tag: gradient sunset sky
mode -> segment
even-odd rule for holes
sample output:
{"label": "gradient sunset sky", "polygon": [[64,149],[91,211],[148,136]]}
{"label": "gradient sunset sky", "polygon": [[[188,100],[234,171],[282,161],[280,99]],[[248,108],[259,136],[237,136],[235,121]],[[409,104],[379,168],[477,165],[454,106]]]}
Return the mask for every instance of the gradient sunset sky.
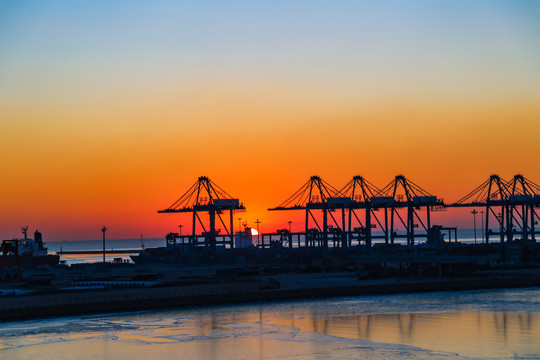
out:
{"label": "gradient sunset sky", "polygon": [[[291,217],[295,231],[301,229],[302,214],[279,214],[265,210],[281,203],[313,175],[318,175],[339,189],[355,175],[361,175],[381,188],[401,173],[435,195],[453,203],[494,173],[508,179],[519,172],[536,183],[540,183],[540,1],[123,1],[0,1],[0,240],[18,237],[21,225],[42,231],[46,241],[98,239],[105,224],[110,238],[160,237],[190,222],[188,215],[157,214],[157,210],[168,207],[202,175],[207,176],[245,204],[249,212],[238,215],[251,224],[259,217],[264,233],[285,227]],[[438,222],[449,226],[472,227],[470,213],[445,213]]]}

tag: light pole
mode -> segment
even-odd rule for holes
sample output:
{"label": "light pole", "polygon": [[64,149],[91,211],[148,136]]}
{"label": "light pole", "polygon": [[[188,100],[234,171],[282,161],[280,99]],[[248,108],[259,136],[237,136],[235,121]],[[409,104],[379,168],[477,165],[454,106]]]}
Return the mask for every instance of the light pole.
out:
{"label": "light pole", "polygon": [[482,237],[482,242],[483,244],[485,240],[484,227],[484,211],[480,211],[481,215],[481,221]]}
{"label": "light pole", "polygon": [[[183,225],[181,223],[179,226],[178,224],[179,230],[179,239],[181,240],[179,240],[183,245],[184,241],[182,237],[182,229]],[[174,241],[175,247],[176,245],[176,237]]]}
{"label": "light pole", "polygon": [[475,244],[477,243],[476,224],[476,214],[479,212],[475,210],[477,209],[473,209],[473,211],[471,213],[473,214],[474,230],[474,238]]}
{"label": "light pole", "polygon": [[289,233],[292,233],[291,227],[292,221],[290,220],[288,221],[289,227]]}
{"label": "light pole", "polygon": [[106,258],[105,241],[105,234],[107,230],[107,229],[104,225],[101,230],[103,234],[103,263],[107,262],[106,261],[105,256]]}
{"label": "light pole", "polygon": [[504,242],[503,224],[503,213],[498,213],[497,215],[497,219],[499,223],[499,231],[500,239],[501,243]]}
{"label": "light pole", "polygon": [[238,231],[241,232],[241,219],[243,218],[239,217],[238,219],[239,223]]}
{"label": "light pole", "polygon": [[258,239],[257,243],[258,241],[258,246],[260,246],[260,238],[259,225],[261,222],[258,218],[255,223],[257,224],[257,233]]}

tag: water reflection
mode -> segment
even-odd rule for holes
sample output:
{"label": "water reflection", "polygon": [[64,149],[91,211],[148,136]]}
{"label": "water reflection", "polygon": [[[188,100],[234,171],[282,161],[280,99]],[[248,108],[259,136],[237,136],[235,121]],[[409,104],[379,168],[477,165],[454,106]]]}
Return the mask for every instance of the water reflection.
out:
{"label": "water reflection", "polygon": [[0,329],[0,359],[34,358],[47,359],[67,358],[83,359],[110,358],[110,354],[131,359],[167,358],[200,359],[257,359],[280,358],[310,359],[329,358],[335,359],[366,358],[397,359],[404,357],[427,359],[455,357],[496,358],[539,358],[540,351],[540,299],[540,290],[528,290],[457,293],[440,293],[379,296],[209,307],[101,316],[79,317],[5,324]]}
{"label": "water reflection", "polygon": [[330,315],[315,311],[307,318],[304,314],[294,315],[286,321],[273,318],[266,319],[268,323],[294,326],[305,332],[314,332],[339,337],[386,343],[395,343],[469,356],[496,356],[515,353],[533,353],[540,354],[540,344],[536,341],[540,336],[540,314],[535,312],[518,313],[505,311],[501,312],[466,311],[431,313],[366,314],[352,315]]}

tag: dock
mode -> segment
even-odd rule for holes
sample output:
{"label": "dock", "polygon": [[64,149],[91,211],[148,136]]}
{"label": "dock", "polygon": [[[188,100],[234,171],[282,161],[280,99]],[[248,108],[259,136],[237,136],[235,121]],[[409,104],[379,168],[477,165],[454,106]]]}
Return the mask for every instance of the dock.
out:
{"label": "dock", "polygon": [[0,297],[0,321],[7,321],[58,316],[69,316],[87,314],[146,310],[164,308],[176,308],[190,306],[215,305],[227,303],[249,303],[261,301],[282,301],[294,299],[317,298],[340,296],[354,296],[437,291],[453,291],[540,286],[540,270],[491,272],[468,278],[457,278],[391,279],[359,280],[353,273],[329,274],[288,274],[241,281],[202,285],[180,286],[162,286],[146,288],[119,288],[91,289],[75,291],[51,293],[37,293],[32,295]]}

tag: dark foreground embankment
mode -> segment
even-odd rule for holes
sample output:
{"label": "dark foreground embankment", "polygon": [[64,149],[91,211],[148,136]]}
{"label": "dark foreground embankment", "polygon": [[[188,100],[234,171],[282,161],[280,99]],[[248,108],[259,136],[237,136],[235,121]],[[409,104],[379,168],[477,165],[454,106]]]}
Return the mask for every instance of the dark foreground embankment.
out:
{"label": "dark foreground embankment", "polygon": [[340,282],[336,281],[333,287],[327,280],[317,284],[317,280],[291,288],[262,290],[267,284],[257,282],[191,286],[181,286],[77,292],[79,293],[59,293],[0,298],[0,321],[5,321],[49,317],[144,310],[163,308],[263,301],[273,301],[306,298],[404,293],[438,291],[457,291],[477,289],[486,289],[540,286],[540,274],[529,274],[528,276],[519,275],[501,277],[497,276],[466,278],[409,280],[372,280]]}

